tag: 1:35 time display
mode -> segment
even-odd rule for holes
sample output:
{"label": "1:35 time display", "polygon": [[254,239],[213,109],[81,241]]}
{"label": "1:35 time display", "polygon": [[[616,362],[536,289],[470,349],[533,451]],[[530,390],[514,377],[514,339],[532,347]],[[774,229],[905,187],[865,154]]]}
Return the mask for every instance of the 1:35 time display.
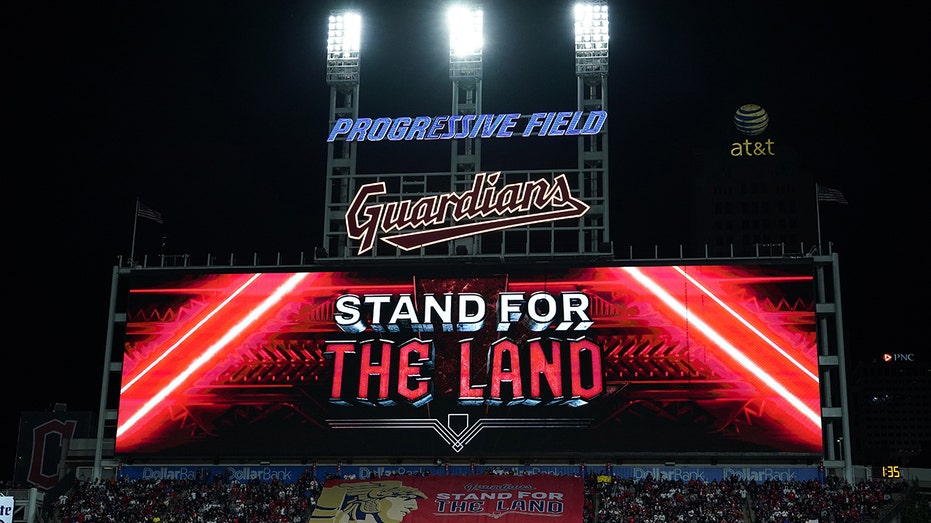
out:
{"label": "1:35 time display", "polygon": [[899,465],[886,465],[878,467],[878,471],[880,476],[885,479],[900,479],[902,476],[901,471]]}

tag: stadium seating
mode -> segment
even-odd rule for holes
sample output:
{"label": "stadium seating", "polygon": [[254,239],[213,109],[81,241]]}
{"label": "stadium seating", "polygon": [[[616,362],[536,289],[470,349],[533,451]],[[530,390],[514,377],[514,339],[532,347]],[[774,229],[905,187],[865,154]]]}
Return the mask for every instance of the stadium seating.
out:
{"label": "stadium seating", "polygon": [[[786,481],[768,480],[761,483],[733,478],[718,482],[671,480],[649,477],[639,480],[591,475],[585,477],[586,502],[583,523],[729,523],[742,522],[805,523],[812,520],[842,523],[866,523],[872,521],[908,487],[906,482],[871,481],[851,484],[833,477],[823,481]],[[200,475],[194,480],[146,480],[78,481],[71,490],[49,505],[51,520],[57,523],[125,522],[184,523],[228,522],[233,523],[294,523],[307,521],[328,478],[317,479],[308,472],[294,482],[254,480],[242,483],[228,477]]]}

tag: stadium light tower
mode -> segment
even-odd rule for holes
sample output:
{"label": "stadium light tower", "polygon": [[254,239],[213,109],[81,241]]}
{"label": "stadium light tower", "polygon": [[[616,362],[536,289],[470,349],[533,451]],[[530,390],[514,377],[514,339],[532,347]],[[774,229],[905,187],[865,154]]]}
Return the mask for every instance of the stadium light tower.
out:
{"label": "stadium light tower", "polygon": [[576,4],[574,8],[575,24],[576,74],[580,76],[607,75],[608,71],[609,45],[608,16],[608,7],[605,0],[594,0]]}
{"label": "stadium light tower", "polygon": [[[452,83],[452,115],[481,115],[482,105],[482,57],[484,40],[483,29],[484,16],[482,7],[478,4],[457,4],[449,7],[446,14],[450,40],[449,76]],[[458,192],[465,191],[471,186],[474,174],[481,169],[481,155],[480,138],[466,138],[451,141],[451,168],[453,189]],[[450,248],[461,253],[478,253],[480,239],[475,236],[454,241]]]}
{"label": "stadium light tower", "polygon": [[[330,85],[329,124],[332,128],[338,118],[350,118],[354,121],[359,117],[359,96],[362,24],[361,14],[354,11],[332,11],[328,19],[326,82]],[[343,220],[351,195],[355,190],[357,142],[335,141],[328,143],[327,172],[323,247],[315,250],[315,257],[342,257],[347,255],[347,237]]]}
{"label": "stadium light tower", "polygon": [[482,74],[483,26],[483,10],[478,5],[453,5],[448,9],[447,18],[450,35],[450,80],[465,79],[480,79]]}
{"label": "stadium light tower", "polygon": [[[447,21],[450,37],[450,52],[449,73],[453,89],[453,98],[452,115],[478,115],[481,111],[481,98],[483,35],[483,10],[479,5],[470,5],[452,5],[447,12]],[[480,169],[480,141],[474,138],[452,141],[452,173],[474,173]]]}
{"label": "stadium light tower", "polygon": [[[578,96],[578,110],[585,112],[600,110],[607,111],[609,41],[607,0],[585,0],[574,5],[575,56]],[[613,252],[610,241],[608,190],[609,175],[608,156],[608,122],[599,134],[578,137],[578,164],[582,177],[580,188],[582,195],[601,205],[595,205],[585,218],[583,230],[592,231],[583,238],[584,250],[595,252]]]}
{"label": "stadium light tower", "polygon": [[341,84],[359,84],[361,31],[361,15],[356,12],[347,11],[345,12],[335,11],[329,16],[327,46],[327,81],[328,85]]}

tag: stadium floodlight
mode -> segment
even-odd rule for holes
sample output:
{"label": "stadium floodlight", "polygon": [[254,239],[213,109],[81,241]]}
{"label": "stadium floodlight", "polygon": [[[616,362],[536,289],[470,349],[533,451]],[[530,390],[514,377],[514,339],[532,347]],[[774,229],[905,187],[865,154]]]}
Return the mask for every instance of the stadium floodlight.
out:
{"label": "stadium floodlight", "polygon": [[605,0],[593,0],[577,3],[574,8],[575,28],[576,70],[577,76],[604,75],[608,74],[608,56],[609,42],[608,19],[608,7]]}
{"label": "stadium floodlight", "polygon": [[326,79],[328,84],[359,84],[361,36],[361,16],[358,12],[350,11],[332,11],[329,17],[327,47],[327,72]]}
{"label": "stadium floodlight", "polygon": [[450,79],[476,79],[481,78],[482,72],[483,24],[483,12],[480,7],[473,5],[452,5],[447,12],[447,19],[450,36]]}

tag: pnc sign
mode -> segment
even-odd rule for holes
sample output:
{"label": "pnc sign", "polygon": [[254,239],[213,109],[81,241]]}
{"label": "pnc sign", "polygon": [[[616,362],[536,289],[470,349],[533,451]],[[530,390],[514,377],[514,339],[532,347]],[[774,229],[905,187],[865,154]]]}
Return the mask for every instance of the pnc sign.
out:
{"label": "pnc sign", "polygon": [[911,362],[915,361],[915,353],[883,353],[883,362]]}

